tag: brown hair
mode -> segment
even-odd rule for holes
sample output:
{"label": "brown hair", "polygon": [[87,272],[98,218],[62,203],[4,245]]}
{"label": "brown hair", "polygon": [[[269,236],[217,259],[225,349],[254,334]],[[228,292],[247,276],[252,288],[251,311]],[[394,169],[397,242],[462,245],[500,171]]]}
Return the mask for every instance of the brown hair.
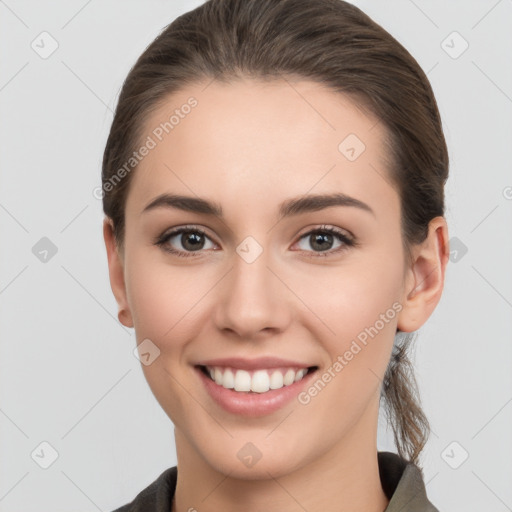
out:
{"label": "brown hair", "polygon": [[[418,63],[402,45],[356,6],[341,0],[210,0],[178,17],[164,29],[139,57],[124,81],[103,156],[102,181],[104,213],[112,220],[116,242],[122,251],[124,236],[124,210],[132,172],[119,173],[143,139],[146,119],[172,93],[205,79],[214,79],[227,82],[243,76],[263,80],[284,77],[298,77],[318,82],[346,95],[363,110],[371,113],[385,126],[390,178],[400,197],[402,238],[407,264],[411,263],[411,246],[426,239],[430,219],[444,215],[444,185],[448,176],[448,154],[436,101],[428,79]],[[392,426],[399,455],[415,463],[428,438],[431,428],[421,408],[411,363],[406,356],[412,337],[408,336],[396,345],[381,388],[381,395],[385,401],[387,417]]]}

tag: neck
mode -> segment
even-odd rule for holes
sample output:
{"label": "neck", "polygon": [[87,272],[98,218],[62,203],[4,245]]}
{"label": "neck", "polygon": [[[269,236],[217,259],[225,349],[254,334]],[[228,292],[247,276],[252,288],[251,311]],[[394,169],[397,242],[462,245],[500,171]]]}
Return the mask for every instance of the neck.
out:
{"label": "neck", "polygon": [[272,467],[257,479],[247,479],[230,476],[232,472],[229,468],[224,472],[215,468],[199,455],[181,430],[175,429],[178,465],[178,476],[176,490],[171,512],[190,512],[196,510],[200,512],[237,512],[242,508],[248,512],[266,511],[271,512],[290,512],[300,510],[322,510],[326,512],[384,512],[389,502],[381,486],[377,455],[375,414],[378,410],[378,402],[376,412],[372,406],[355,426],[350,429],[337,444],[329,446],[325,452],[295,468],[287,469],[281,465]]}

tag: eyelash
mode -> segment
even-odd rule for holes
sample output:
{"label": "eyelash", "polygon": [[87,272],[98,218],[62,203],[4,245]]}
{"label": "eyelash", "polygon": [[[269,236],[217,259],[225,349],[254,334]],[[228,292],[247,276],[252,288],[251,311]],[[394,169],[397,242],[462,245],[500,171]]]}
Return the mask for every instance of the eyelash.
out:
{"label": "eyelash", "polygon": [[[341,253],[353,247],[360,246],[354,238],[350,238],[336,228],[322,226],[309,231],[300,236],[299,241],[313,234],[322,233],[328,233],[333,235],[344,244],[339,248],[334,250],[324,251],[301,251],[308,253],[313,252],[314,256],[310,254],[308,257],[314,258],[319,257],[327,257]],[[169,248],[166,244],[170,238],[183,233],[199,233],[205,237],[210,238],[203,230],[195,226],[184,226],[161,235],[155,240],[154,244],[160,247],[165,251],[179,257],[197,257],[197,253],[202,251],[180,251]]]}

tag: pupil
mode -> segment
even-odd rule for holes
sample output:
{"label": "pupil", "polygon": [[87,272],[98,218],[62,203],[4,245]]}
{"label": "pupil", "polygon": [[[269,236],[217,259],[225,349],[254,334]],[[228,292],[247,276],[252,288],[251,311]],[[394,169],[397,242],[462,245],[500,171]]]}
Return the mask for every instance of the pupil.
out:
{"label": "pupil", "polygon": [[325,242],[326,240],[328,244],[332,244],[332,239],[333,235],[329,234],[322,234],[318,233],[320,234],[313,235],[314,239],[314,241],[312,245],[313,247],[320,241],[319,247],[320,251],[325,249],[325,245],[322,245],[321,241]]}
{"label": "pupil", "polygon": [[[183,234],[182,237],[182,241],[181,239],[183,246],[184,247],[191,250],[201,249],[203,240],[201,240],[202,236],[202,235],[195,233],[189,233],[187,234]],[[195,242],[192,241],[192,242],[191,247],[187,247],[187,246],[191,241],[191,240],[195,240]]]}

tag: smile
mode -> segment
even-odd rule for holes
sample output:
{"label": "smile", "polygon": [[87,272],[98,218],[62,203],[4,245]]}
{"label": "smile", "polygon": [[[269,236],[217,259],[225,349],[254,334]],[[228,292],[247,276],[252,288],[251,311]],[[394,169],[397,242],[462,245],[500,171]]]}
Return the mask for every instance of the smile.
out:
{"label": "smile", "polygon": [[261,369],[250,371],[228,367],[206,366],[199,366],[202,372],[219,386],[239,392],[265,393],[271,390],[276,390],[288,386],[303,379],[306,374],[315,370],[315,366],[307,368],[281,368]]}

